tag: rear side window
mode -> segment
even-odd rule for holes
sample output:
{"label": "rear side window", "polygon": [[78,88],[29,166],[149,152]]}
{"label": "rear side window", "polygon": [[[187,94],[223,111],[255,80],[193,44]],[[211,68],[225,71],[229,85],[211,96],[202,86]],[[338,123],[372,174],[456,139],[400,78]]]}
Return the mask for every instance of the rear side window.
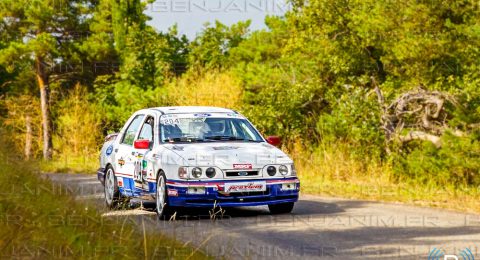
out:
{"label": "rear side window", "polygon": [[132,121],[126,130],[121,143],[124,144],[129,145],[133,145],[135,139],[136,133],[137,133],[142,122],[144,117],[144,115],[137,115]]}

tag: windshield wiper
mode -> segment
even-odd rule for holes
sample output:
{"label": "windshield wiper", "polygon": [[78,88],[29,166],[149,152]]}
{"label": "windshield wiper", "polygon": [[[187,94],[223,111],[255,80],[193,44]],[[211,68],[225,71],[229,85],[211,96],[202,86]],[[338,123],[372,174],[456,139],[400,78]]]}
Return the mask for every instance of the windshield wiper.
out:
{"label": "windshield wiper", "polygon": [[164,139],[163,142],[171,143],[172,142],[204,142],[208,140],[206,140],[201,138],[191,137],[184,137],[182,138],[174,138]]}
{"label": "windshield wiper", "polygon": [[164,139],[163,142],[180,142],[181,140],[181,138],[167,138],[169,139]]}
{"label": "windshield wiper", "polygon": [[217,135],[215,136],[206,136],[205,139],[216,140],[243,140],[245,139],[240,139],[236,137],[232,136],[225,136],[221,135]]}
{"label": "windshield wiper", "polygon": [[258,142],[256,141],[251,139],[247,139],[238,137],[230,136],[216,135],[218,136],[206,136],[205,139],[212,140],[233,141],[239,141],[254,142]]}

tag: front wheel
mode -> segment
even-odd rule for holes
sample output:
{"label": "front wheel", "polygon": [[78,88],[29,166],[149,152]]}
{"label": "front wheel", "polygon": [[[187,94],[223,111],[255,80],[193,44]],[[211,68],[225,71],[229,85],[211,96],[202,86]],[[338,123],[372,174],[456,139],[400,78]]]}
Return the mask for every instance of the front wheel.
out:
{"label": "front wheel", "polygon": [[166,178],[163,172],[160,172],[158,178],[157,177],[156,198],[156,210],[158,218],[161,219],[169,214],[169,210],[167,198],[166,185]]}
{"label": "front wheel", "polygon": [[292,202],[288,202],[290,203],[286,203],[274,204],[268,205],[269,209],[271,214],[282,214],[291,213],[292,209],[293,211],[294,203]]}

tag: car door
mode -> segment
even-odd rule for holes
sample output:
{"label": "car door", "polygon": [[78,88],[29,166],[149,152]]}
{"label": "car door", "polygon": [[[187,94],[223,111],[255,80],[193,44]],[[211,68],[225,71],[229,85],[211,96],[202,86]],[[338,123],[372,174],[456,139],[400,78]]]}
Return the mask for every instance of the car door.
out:
{"label": "car door", "polygon": [[[135,150],[133,145],[139,131],[140,127],[144,121],[145,115],[141,114],[138,114],[131,120],[128,126],[124,131],[115,154],[115,166],[116,175],[120,177],[127,178],[134,178],[135,165],[137,160],[135,154]],[[130,182],[125,181],[125,189],[131,191],[135,189],[127,184]]]}
{"label": "car door", "polygon": [[[140,149],[134,149],[135,156],[136,158],[134,174],[135,187],[140,188],[144,190],[148,190],[147,176],[147,172],[143,164],[145,155],[150,150]],[[139,134],[136,140],[149,140],[152,145],[154,144],[154,124],[155,120],[152,115],[147,115],[140,130]]]}

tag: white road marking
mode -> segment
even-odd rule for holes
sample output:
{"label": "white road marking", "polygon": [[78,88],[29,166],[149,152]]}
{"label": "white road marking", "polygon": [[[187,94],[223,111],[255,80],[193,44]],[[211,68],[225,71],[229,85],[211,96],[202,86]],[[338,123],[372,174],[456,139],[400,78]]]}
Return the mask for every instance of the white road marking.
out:
{"label": "white road marking", "polygon": [[112,211],[104,213],[101,215],[102,217],[129,216],[148,215],[156,215],[156,213],[152,211],[148,211],[139,209],[134,209],[132,210],[122,210]]}

